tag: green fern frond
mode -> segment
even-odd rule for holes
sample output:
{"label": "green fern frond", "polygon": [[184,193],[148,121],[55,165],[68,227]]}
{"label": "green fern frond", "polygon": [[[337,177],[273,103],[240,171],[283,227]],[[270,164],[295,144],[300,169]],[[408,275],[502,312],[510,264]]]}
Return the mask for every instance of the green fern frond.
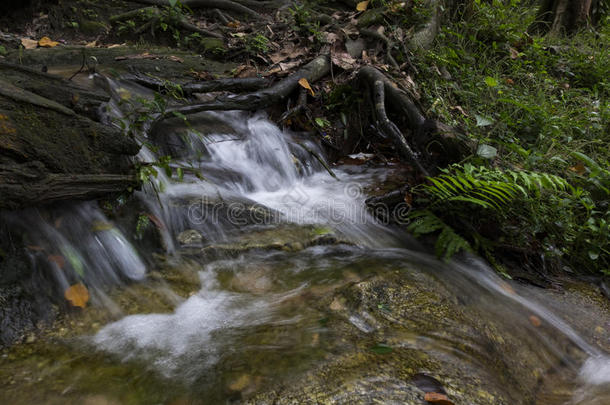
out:
{"label": "green fern frond", "polygon": [[435,244],[435,252],[438,257],[442,257],[444,260],[448,260],[455,254],[462,250],[467,251],[472,251],[470,244],[464,238],[459,235],[448,225],[430,211],[426,210],[419,210],[410,214],[409,217],[412,221],[408,227],[408,230],[413,233],[416,237],[441,230]]}

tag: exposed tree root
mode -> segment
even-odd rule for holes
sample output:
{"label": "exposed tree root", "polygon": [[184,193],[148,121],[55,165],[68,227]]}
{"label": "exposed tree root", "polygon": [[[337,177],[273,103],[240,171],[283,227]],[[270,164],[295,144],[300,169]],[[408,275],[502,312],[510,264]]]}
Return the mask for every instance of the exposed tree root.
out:
{"label": "exposed tree root", "polygon": [[[219,9],[247,15],[260,20],[266,20],[267,18],[250,8],[236,2],[229,0],[183,0],[182,4],[190,8],[196,8]],[[157,6],[167,6],[168,4],[167,0],[135,0],[137,3],[146,4]]]}
{"label": "exposed tree root", "polygon": [[397,69],[400,69],[400,67],[393,56],[392,57],[391,51],[393,47],[393,43],[384,35],[375,30],[363,28],[364,29],[360,29],[360,33],[364,36],[367,36],[379,40],[383,42],[386,48],[386,61],[390,64]]}
{"label": "exposed tree root", "polygon": [[251,93],[240,95],[220,96],[215,99],[208,102],[201,103],[183,106],[169,109],[164,115],[159,117],[157,121],[173,115],[175,113],[179,113],[185,115],[193,114],[204,111],[217,110],[244,110],[253,111],[269,107],[283,100],[291,94],[299,85],[298,80],[305,78],[310,83],[317,81],[330,72],[330,60],[327,54],[316,58],[292,75],[268,88]]}
{"label": "exposed tree root", "polygon": [[[154,30],[160,20],[161,12],[157,7],[151,6],[127,12],[110,18],[111,23],[133,18],[151,16],[150,20],[137,29],[133,34],[137,35],[144,33],[148,29],[150,29],[154,36]],[[223,39],[223,35],[207,30],[201,28],[191,23],[184,18],[178,17],[176,24],[180,27],[189,31],[198,33],[204,36],[213,37]]]}
{"label": "exposed tree root", "polygon": [[393,140],[400,154],[411,162],[423,175],[428,176],[429,174],[427,170],[422,166],[417,156],[408,143],[398,128],[387,116],[385,105],[385,86],[383,81],[378,80],[374,82],[374,96],[375,108],[377,116],[382,132],[387,136]]}
{"label": "exposed tree root", "polygon": [[137,72],[132,73],[122,77],[125,79],[134,82],[151,89],[162,92],[166,90],[168,86],[179,86],[183,93],[188,96],[194,93],[201,93],[221,91],[239,92],[259,90],[269,85],[269,80],[262,78],[229,78],[188,83],[179,85]]}

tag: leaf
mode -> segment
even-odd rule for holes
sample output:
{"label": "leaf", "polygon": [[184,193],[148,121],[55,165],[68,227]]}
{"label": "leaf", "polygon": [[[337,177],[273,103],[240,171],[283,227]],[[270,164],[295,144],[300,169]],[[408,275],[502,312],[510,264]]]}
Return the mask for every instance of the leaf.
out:
{"label": "leaf", "polygon": [[475,114],[476,122],[476,126],[479,127],[489,126],[489,125],[493,124],[493,121],[491,119]]}
{"label": "leaf", "polygon": [[59,43],[59,42],[51,40],[49,37],[45,36],[38,41],[38,46],[43,47],[50,48],[55,47],[60,44]]}
{"label": "leaf", "polygon": [[519,53],[515,48],[509,47],[510,58],[513,59],[517,59],[519,57]]}
{"label": "leaf", "polygon": [[370,350],[377,354],[387,354],[392,352],[393,350],[390,346],[383,344],[376,344],[375,346],[371,347],[371,349]]}
{"label": "leaf", "polygon": [[65,260],[63,256],[59,255],[49,255],[47,258],[49,262],[55,263],[60,269],[64,269],[63,268],[65,265]]}
{"label": "leaf", "polygon": [[477,150],[476,154],[481,157],[488,159],[492,159],[496,157],[497,155],[497,149],[494,147],[490,145],[486,144],[480,144],[477,149]]}
{"label": "leaf", "polygon": [[537,327],[541,326],[542,322],[541,321],[538,317],[534,315],[530,315],[529,318],[530,323],[535,327]]}
{"label": "leaf", "polygon": [[358,11],[364,11],[367,9],[370,2],[370,0],[364,0],[366,1],[362,1],[357,4],[356,9]]}
{"label": "leaf", "polygon": [[170,7],[172,7],[172,8],[176,6],[177,2],[177,0],[168,0]]}
{"label": "leaf", "polygon": [[498,85],[498,81],[494,78],[489,76],[484,79],[484,80],[486,84],[490,87],[495,87]]}
{"label": "leaf", "polygon": [[26,49],[33,49],[37,48],[38,44],[38,41],[27,38],[22,38],[21,41],[21,45]]}
{"label": "leaf", "polygon": [[308,81],[306,78],[300,78],[298,82],[300,86],[310,91],[311,96],[315,96],[315,94]]}
{"label": "leaf", "polygon": [[79,283],[73,285],[69,287],[65,290],[64,295],[65,299],[69,301],[73,306],[84,308],[89,300],[89,293],[85,285]]}
{"label": "leaf", "polygon": [[424,400],[430,403],[432,403],[440,405],[454,405],[454,403],[448,399],[448,398],[445,394],[433,392],[427,392],[424,397]]}
{"label": "leaf", "polygon": [[578,174],[578,175],[582,175],[586,173],[586,168],[583,162],[581,161],[579,161],[576,165],[569,168],[569,170],[570,170]]}

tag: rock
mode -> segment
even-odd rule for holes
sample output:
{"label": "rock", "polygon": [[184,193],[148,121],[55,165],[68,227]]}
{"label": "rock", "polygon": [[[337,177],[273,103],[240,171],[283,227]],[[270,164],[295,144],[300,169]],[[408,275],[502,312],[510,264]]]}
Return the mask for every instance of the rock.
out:
{"label": "rock", "polygon": [[345,42],[345,46],[347,50],[348,53],[354,58],[358,59],[362,57],[362,52],[365,48],[365,41],[361,38],[354,40],[349,39]]}
{"label": "rock", "polygon": [[191,229],[181,232],[177,237],[178,242],[183,246],[188,246],[201,245],[203,240],[203,236],[196,230]]}

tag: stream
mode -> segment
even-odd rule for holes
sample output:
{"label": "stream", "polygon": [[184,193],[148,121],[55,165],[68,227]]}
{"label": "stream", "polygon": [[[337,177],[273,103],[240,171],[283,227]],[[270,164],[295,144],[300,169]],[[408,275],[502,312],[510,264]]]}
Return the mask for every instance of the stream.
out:
{"label": "stream", "polygon": [[[355,403],[422,404],[425,392],[444,393],[454,404],[610,404],[610,304],[584,284],[566,282],[564,292],[504,280],[478,258],[466,257],[447,263],[439,261],[398,226],[385,224],[371,216],[363,204],[369,193],[390,179],[395,169],[370,165],[332,166],[334,178],[319,161],[325,155],[316,142],[306,134],[282,131],[261,113],[212,112],[195,115],[188,126],[179,122],[139,133],[143,146],[138,158],[142,163],[158,161],[160,156],[172,155],[173,177],[160,168],[143,191],[136,191],[131,216],[112,215],[93,201],[17,213],[9,218],[13,226],[28,230],[31,263],[46,276],[49,293],[60,294],[78,281],[87,285],[91,300],[85,309],[74,308],[44,334],[2,352],[0,363],[0,404],[80,404]],[[149,91],[129,83],[109,82],[115,97],[108,109],[109,123],[123,119],[136,96],[153,97]],[[45,251],[64,258],[51,261]],[[183,180],[175,174],[182,167]]]}

